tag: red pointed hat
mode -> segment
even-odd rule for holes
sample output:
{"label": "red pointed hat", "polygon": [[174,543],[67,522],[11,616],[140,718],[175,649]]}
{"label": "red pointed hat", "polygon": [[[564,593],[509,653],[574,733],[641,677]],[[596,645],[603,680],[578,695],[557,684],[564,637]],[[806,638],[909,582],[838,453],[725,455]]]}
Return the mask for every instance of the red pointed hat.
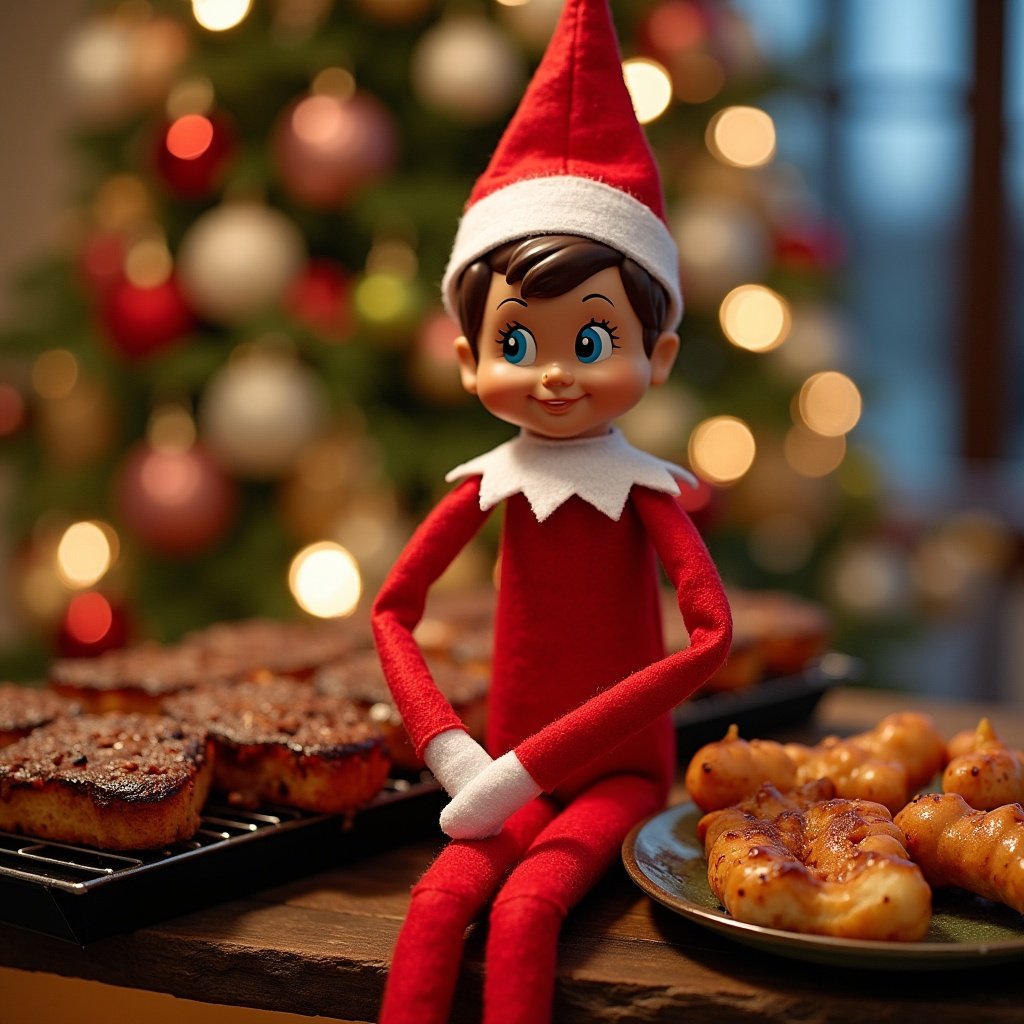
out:
{"label": "red pointed hat", "polygon": [[669,300],[665,327],[674,327],[682,313],[677,248],[664,218],[664,203],[658,170],[622,77],[620,52],[607,0],[567,0],[544,57],[488,165],[472,191],[457,232],[441,289],[449,312],[456,308],[455,285],[468,265],[497,246],[516,239],[541,234],[573,234],[603,242],[637,261],[665,287]]}

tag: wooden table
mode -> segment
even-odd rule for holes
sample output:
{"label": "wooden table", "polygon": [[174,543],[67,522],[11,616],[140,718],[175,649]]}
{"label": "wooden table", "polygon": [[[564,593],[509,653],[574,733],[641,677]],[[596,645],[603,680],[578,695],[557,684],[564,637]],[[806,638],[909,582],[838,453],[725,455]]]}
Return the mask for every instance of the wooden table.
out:
{"label": "wooden table", "polygon": [[[41,971],[167,993],[197,1000],[359,1021],[375,1021],[392,947],[407,906],[409,889],[441,844],[430,838],[310,877],[83,947],[9,926],[0,926],[0,965],[25,971]],[[651,901],[618,868],[570,915],[561,940],[554,1020],[568,1024],[597,1022],[698,1021],[869,1022],[1007,1022],[1022,1020],[1020,971],[1024,964],[938,973],[873,972],[820,967],[760,953],[718,937]],[[831,731],[846,733],[868,728],[888,711],[916,707],[932,712],[945,735],[973,725],[988,707],[941,704],[908,696],[860,689],[840,689],[827,694],[800,739]],[[483,941],[480,926],[471,928],[452,1021],[479,1020]],[[1005,740],[1024,747],[1024,713],[998,709],[994,717]]]}

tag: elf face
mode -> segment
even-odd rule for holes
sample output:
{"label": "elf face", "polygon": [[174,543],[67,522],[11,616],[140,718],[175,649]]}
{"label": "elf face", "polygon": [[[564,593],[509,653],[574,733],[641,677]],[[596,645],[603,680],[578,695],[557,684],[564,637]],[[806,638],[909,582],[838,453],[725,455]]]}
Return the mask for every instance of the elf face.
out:
{"label": "elf face", "polygon": [[522,299],[518,283],[510,285],[500,273],[493,274],[475,357],[467,338],[456,341],[462,383],[495,417],[552,440],[596,436],[607,433],[613,421],[635,405],[649,388],[665,382],[678,352],[679,338],[669,331],[658,337],[649,358],[644,349],[642,327],[627,298],[617,266],[599,271],[566,294],[550,298]]}

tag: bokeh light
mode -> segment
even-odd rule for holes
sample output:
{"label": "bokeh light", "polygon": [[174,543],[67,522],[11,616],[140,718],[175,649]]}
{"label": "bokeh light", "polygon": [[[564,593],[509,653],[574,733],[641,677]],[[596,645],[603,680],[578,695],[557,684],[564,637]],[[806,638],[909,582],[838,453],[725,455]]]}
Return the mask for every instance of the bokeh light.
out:
{"label": "bokeh light", "polygon": [[65,585],[73,589],[83,589],[93,586],[106,575],[116,560],[118,546],[116,533],[109,524],[93,521],[81,521],[72,524],[65,530],[57,547],[56,558],[58,574]]}
{"label": "bokeh light", "polygon": [[198,24],[210,31],[218,32],[228,30],[240,24],[247,17],[253,0],[192,0],[192,9],[193,15]]}
{"label": "bokeh light", "polygon": [[733,289],[723,300],[718,314],[722,329],[728,340],[738,347],[753,352],[767,352],[779,346],[785,339],[789,331],[791,320],[789,305],[783,297],[765,285],[745,284]]}
{"label": "bokeh light", "polygon": [[722,66],[713,56],[697,50],[681,54],[673,60],[671,70],[674,94],[679,101],[690,104],[698,104],[708,102],[721,91],[725,84],[725,72]]}
{"label": "bokeh light", "polygon": [[356,82],[352,72],[345,68],[334,66],[322,69],[313,79],[310,90],[313,95],[322,95],[331,96],[337,99],[348,100],[355,94]]}
{"label": "bokeh light", "polygon": [[170,278],[173,268],[173,258],[165,242],[157,238],[145,238],[133,244],[126,254],[124,265],[124,277],[134,286],[141,289],[155,288],[163,284]]}
{"label": "bokeh light", "polygon": [[20,391],[10,383],[0,381],[0,437],[6,437],[15,433],[25,423],[26,411],[26,403]]}
{"label": "bokeh light", "polygon": [[290,566],[288,580],[292,595],[303,610],[319,618],[332,618],[350,615],[358,605],[362,589],[361,575],[358,564],[348,550],[335,542],[323,541],[305,547],[295,557]]}
{"label": "bokeh light", "polygon": [[79,377],[79,364],[73,353],[66,349],[59,348],[48,350],[39,355],[33,365],[31,376],[32,384],[37,394],[42,398],[53,400],[65,397],[73,391]]}
{"label": "bokeh light", "polygon": [[723,162],[736,167],[751,168],[765,165],[773,158],[776,147],[776,135],[774,123],[768,114],[757,108],[746,106],[730,106],[716,113],[709,123],[706,134],[706,144],[713,155]]}
{"label": "bokeh light", "polygon": [[176,404],[166,404],[155,409],[147,425],[147,439],[150,445],[155,451],[165,454],[174,454],[184,452],[191,448],[196,441],[197,431],[195,421],[188,409]]}
{"label": "bokeh light", "polygon": [[167,117],[174,121],[189,115],[203,115],[209,113],[214,104],[215,94],[212,82],[204,76],[196,76],[184,79],[175,85],[168,95],[166,102]]}
{"label": "bokeh light", "polygon": [[693,431],[689,445],[689,460],[696,472],[709,481],[719,484],[731,484],[740,479],[752,466],[756,452],[756,443],[752,432],[747,424],[736,417],[724,415],[703,420]]}
{"label": "bokeh light", "polygon": [[166,132],[165,143],[167,150],[175,157],[182,160],[193,160],[199,158],[209,149],[214,137],[214,128],[212,122],[202,114],[190,113],[179,117],[171,123]]}
{"label": "bokeh light", "polygon": [[65,618],[65,627],[70,639],[83,645],[97,644],[105,638],[113,625],[113,610],[108,600],[100,593],[90,592],[75,595],[70,601]]}
{"label": "bokeh light", "polygon": [[801,424],[795,424],[787,433],[784,439],[784,452],[786,460],[794,470],[804,476],[814,478],[825,476],[839,468],[845,457],[847,449],[845,435],[827,436],[811,430]]}
{"label": "bokeh light", "polygon": [[800,420],[811,430],[828,438],[846,434],[855,427],[861,416],[862,402],[859,390],[851,379],[838,371],[824,371],[813,375],[803,384],[797,397],[797,409]]}
{"label": "bokeh light", "polygon": [[636,58],[627,60],[623,64],[623,74],[638,121],[643,125],[655,120],[665,112],[671,101],[673,93],[672,81],[667,70],[659,63],[647,58]]}

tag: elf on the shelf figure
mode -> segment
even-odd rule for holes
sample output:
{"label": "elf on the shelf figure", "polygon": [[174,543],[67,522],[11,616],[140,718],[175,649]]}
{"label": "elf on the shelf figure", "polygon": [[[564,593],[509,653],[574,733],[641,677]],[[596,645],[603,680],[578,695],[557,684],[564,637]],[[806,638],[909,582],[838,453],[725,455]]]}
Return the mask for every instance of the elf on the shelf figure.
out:
{"label": "elf on the shelf figure", "polygon": [[[732,635],[729,610],[716,570],[676,496],[687,472],[631,447],[611,423],[669,376],[680,343],[674,330],[681,313],[677,250],[664,221],[660,179],[627,92],[607,0],[567,0],[554,37],[518,110],[466,206],[443,285],[447,305],[465,332],[456,344],[463,385],[496,416],[520,428],[518,437],[450,472],[457,484],[424,521],[396,563],[374,604],[373,624],[383,669],[415,747],[451,798],[440,823],[452,840],[416,885],[388,978],[381,1021],[427,1024],[446,1020],[468,924],[491,899],[484,995],[486,1021],[537,1024],[550,1018],[557,940],[561,921],[616,859],[629,828],[664,804],[675,770],[671,709],[704,682],[726,657]],[[413,635],[432,585],[500,503],[504,514],[486,750],[475,742],[437,689]],[[690,640],[687,650],[665,657],[660,620],[658,561],[675,590]]]}

